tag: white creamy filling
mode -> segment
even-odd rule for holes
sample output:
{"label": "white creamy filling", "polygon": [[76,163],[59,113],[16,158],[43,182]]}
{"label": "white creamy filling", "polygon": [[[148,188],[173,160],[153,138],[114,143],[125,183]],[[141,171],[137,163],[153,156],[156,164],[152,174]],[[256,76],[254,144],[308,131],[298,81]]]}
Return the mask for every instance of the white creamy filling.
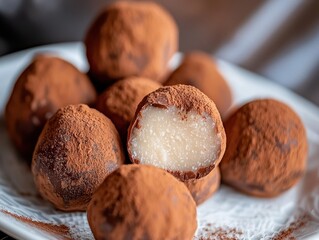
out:
{"label": "white creamy filling", "polygon": [[211,117],[207,115],[203,116],[194,111],[187,112],[182,112],[174,106],[167,109],[149,106],[141,112],[141,116],[139,119],[140,128],[134,127],[130,140],[132,156],[143,164],[153,165],[160,168],[174,171],[178,170],[183,171],[195,171],[200,168],[209,166],[218,157],[221,141],[221,135],[215,131],[215,123]]}

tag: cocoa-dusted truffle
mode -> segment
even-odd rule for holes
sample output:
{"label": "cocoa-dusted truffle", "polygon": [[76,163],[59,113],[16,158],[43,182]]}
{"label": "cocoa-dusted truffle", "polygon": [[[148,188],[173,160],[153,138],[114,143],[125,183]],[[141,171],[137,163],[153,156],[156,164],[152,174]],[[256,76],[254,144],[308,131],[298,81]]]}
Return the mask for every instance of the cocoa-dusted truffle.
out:
{"label": "cocoa-dusted truffle", "polygon": [[96,93],[93,86],[87,77],[71,64],[59,58],[46,55],[39,55],[34,58],[32,62],[23,72],[18,78],[6,107],[5,118],[9,135],[15,145],[20,152],[31,160],[31,156],[37,140],[46,121],[61,107],[71,104],[83,103],[90,104],[94,102],[96,98]]}
{"label": "cocoa-dusted truffle", "polygon": [[114,84],[104,91],[98,98],[96,106],[97,109],[111,119],[114,124],[119,132],[123,142],[126,142],[127,135],[127,131],[130,123],[134,116],[136,109],[138,105],[145,96],[151,92],[161,87],[161,84],[145,78],[135,77],[131,77],[119,81]]}
{"label": "cocoa-dusted truffle", "polygon": [[66,211],[81,210],[85,210],[92,195],[98,186],[102,183],[106,176],[119,167],[125,161],[119,136],[112,122],[100,112],[85,105],[70,105],[60,109],[46,124],[40,136],[35,149],[32,162],[32,171],[36,185],[43,198],[48,200],[57,208]]}
{"label": "cocoa-dusted truffle", "polygon": [[155,80],[160,80],[162,75],[166,72],[168,62],[176,51],[178,46],[178,30],[175,22],[168,12],[155,3],[147,2],[116,2],[105,8],[92,24],[88,31],[85,39],[86,51],[91,73],[107,86],[110,81],[132,76],[140,76],[149,78]]}
{"label": "cocoa-dusted truffle", "polygon": [[199,89],[214,101],[222,117],[225,117],[227,111],[231,105],[232,101],[232,94],[230,88],[228,84],[224,78],[220,73],[214,61],[211,56],[205,53],[201,52],[192,52],[187,54],[186,54],[180,66],[174,71],[173,71],[164,85],[169,85],[182,84],[191,85]]}
{"label": "cocoa-dusted truffle", "polygon": [[204,177],[199,179],[189,180],[184,182],[194,199],[197,205],[199,205],[204,202],[214,194],[218,189],[220,185],[220,171],[218,165],[216,168],[212,170],[209,174]]}
{"label": "cocoa-dusted truffle", "polygon": [[190,193],[184,184],[165,171],[152,166],[132,165],[123,165],[106,178],[105,180],[94,194],[87,211],[88,219],[89,224],[94,235],[95,239],[133,239],[147,239],[151,240],[166,239],[170,239],[183,240],[192,239],[197,226],[196,217],[196,205]]}
{"label": "cocoa-dusted truffle", "polygon": [[213,101],[195,87],[184,85],[175,85],[173,86],[163,87],[151,93],[145,97],[139,105],[129,128],[127,146],[129,157],[133,163],[148,164],[167,170],[182,181],[191,179],[204,177],[219,163],[224,153],[225,149],[226,138],[222,122],[218,111]]}
{"label": "cocoa-dusted truffle", "polygon": [[257,100],[247,103],[239,109],[226,121],[225,126],[227,137],[227,148],[220,167],[223,181],[228,184],[248,194],[263,197],[270,197],[275,196],[290,188],[298,182],[304,173],[306,164],[307,154],[307,142],[305,129],[300,119],[295,112],[286,105],[278,101],[269,99]]}

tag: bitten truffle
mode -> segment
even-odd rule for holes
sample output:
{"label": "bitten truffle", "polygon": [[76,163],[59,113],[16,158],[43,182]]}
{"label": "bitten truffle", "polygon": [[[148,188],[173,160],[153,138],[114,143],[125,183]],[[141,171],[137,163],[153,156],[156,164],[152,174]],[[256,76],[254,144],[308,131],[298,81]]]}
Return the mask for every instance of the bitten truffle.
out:
{"label": "bitten truffle", "polygon": [[196,217],[196,205],[190,193],[184,184],[165,171],[152,166],[132,165],[123,165],[106,178],[105,180],[94,194],[87,210],[88,222],[96,240],[107,239],[111,240],[116,239],[146,239],[153,240],[164,239],[189,240],[193,238],[197,226]]}
{"label": "bitten truffle", "polygon": [[248,194],[263,197],[271,197],[279,194],[290,188],[298,182],[304,174],[305,170],[307,155],[307,142],[305,129],[300,119],[295,112],[286,105],[278,101],[269,99],[251,101],[240,108],[226,121],[225,126],[227,137],[227,148],[220,167],[223,181],[228,184]]}
{"label": "bitten truffle", "polygon": [[168,12],[155,3],[147,2],[117,2],[110,5],[102,11],[90,27],[85,38],[86,51],[91,73],[94,76],[102,83],[106,85],[111,81],[132,76],[140,76],[160,81],[167,70],[167,66],[168,62],[178,48],[178,30],[175,22]]}
{"label": "bitten truffle", "polygon": [[228,84],[224,78],[220,73],[214,61],[211,56],[201,52],[193,52],[186,54],[180,66],[174,71],[173,71],[164,85],[184,84],[194,86],[200,90],[210,98],[214,101],[220,113],[223,118],[225,117],[227,111],[232,103],[232,94],[230,88]]}
{"label": "bitten truffle", "polygon": [[145,78],[135,77],[131,77],[119,81],[114,84],[104,91],[98,98],[96,106],[97,109],[111,119],[114,124],[119,132],[123,142],[126,142],[127,136],[127,131],[130,123],[133,118],[138,105],[145,96],[150,93],[161,87],[161,84],[151,80]]}
{"label": "bitten truffle", "polygon": [[148,164],[167,170],[182,181],[190,179],[205,177],[213,168],[218,165],[225,151],[226,137],[222,122],[218,111],[213,101],[195,87],[184,85],[175,85],[173,86],[163,87],[151,93],[144,98],[138,107],[129,129],[127,146],[129,157],[133,163]]}
{"label": "bitten truffle", "polygon": [[33,155],[32,168],[33,177],[38,190],[43,198],[49,201],[57,208],[65,211],[86,210],[88,204],[96,188],[102,183],[106,176],[119,167],[125,161],[119,136],[112,122],[100,112],[85,105],[79,105],[70,105],[60,109],[46,124],[39,138]]}
{"label": "bitten truffle", "polygon": [[6,107],[5,118],[9,135],[17,149],[31,162],[31,157],[38,138],[45,123],[59,108],[71,104],[76,104],[80,103],[91,104],[96,100],[96,93],[93,86],[87,77],[71,64],[59,58],[46,55],[38,55],[19,77],[16,82],[9,100]]}
{"label": "bitten truffle", "polygon": [[184,182],[194,199],[197,205],[199,205],[204,202],[214,194],[218,189],[220,185],[220,172],[219,167],[214,168],[209,174],[202,178],[193,180],[189,180]]}

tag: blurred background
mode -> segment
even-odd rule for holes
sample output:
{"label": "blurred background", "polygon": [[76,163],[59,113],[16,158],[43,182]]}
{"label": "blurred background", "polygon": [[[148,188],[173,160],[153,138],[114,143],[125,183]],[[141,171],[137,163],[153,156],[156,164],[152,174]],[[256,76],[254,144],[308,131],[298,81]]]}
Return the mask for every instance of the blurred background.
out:
{"label": "blurred background", "polygon": [[[158,0],[175,18],[179,26],[180,32],[180,51],[188,51],[198,49],[211,53],[215,56],[241,66],[266,77],[271,80],[284,85],[319,105],[319,0],[243,0],[239,1],[227,0],[207,0],[193,1],[177,0],[173,1],[167,0]],[[83,39],[86,29],[100,10],[108,3],[113,1],[103,0],[0,0],[0,56],[23,49],[44,44],[71,41],[78,41]]]}

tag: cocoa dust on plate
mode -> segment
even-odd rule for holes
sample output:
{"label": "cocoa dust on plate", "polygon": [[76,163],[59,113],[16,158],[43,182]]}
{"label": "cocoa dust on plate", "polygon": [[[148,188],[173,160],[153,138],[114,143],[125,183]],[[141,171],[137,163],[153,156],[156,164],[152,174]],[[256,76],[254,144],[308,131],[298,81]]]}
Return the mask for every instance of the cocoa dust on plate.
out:
{"label": "cocoa dust on plate", "polygon": [[237,240],[242,239],[244,234],[241,230],[234,228],[227,228],[217,227],[212,224],[208,223],[201,229],[201,232],[198,237],[195,237],[194,240]]}
{"label": "cocoa dust on plate", "polygon": [[[212,224],[208,223],[200,230],[200,232],[196,238],[195,236],[193,240],[237,240],[244,239],[244,233],[240,230],[235,228],[231,228],[225,227],[227,228],[217,227]],[[301,216],[301,217],[289,224],[289,226],[279,231],[276,235],[271,238],[273,240],[296,240],[297,238],[296,234],[304,228],[307,224],[309,220],[309,216]]]}
{"label": "cocoa dust on plate", "polygon": [[71,240],[73,239],[70,234],[68,226],[62,224],[60,225],[50,223],[46,223],[34,220],[30,218],[22,216],[20,216],[5,210],[0,210],[3,213],[12,217],[17,220],[36,228],[42,231],[59,236],[59,239],[64,240]]}
{"label": "cocoa dust on plate", "polygon": [[290,224],[288,227],[280,231],[277,235],[272,238],[272,240],[295,240],[297,239],[295,235],[295,233],[305,226],[309,220],[309,217],[307,216],[303,216]]}

